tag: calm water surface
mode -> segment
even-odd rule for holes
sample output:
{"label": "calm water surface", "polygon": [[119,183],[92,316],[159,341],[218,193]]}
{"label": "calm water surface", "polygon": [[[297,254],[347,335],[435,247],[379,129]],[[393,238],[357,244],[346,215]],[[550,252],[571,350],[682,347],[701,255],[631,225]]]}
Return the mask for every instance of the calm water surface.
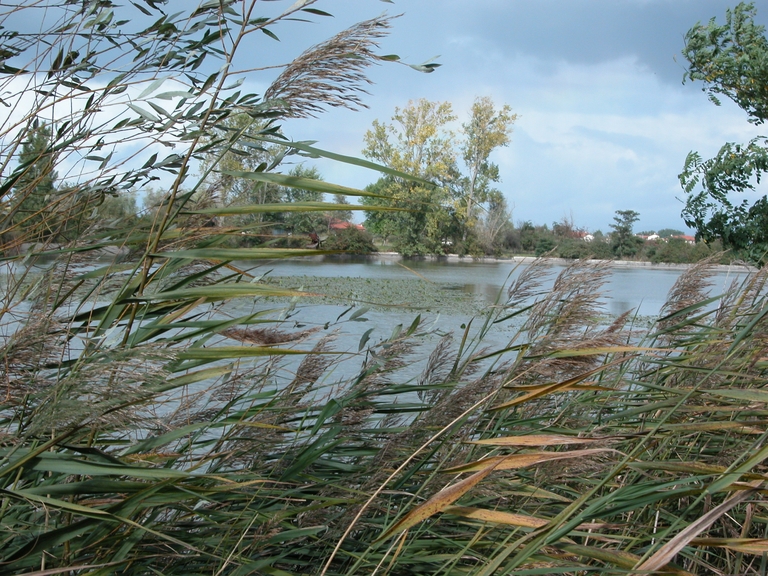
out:
{"label": "calm water surface", "polygon": [[[468,325],[470,337],[474,334],[482,320],[474,320],[467,314],[427,312],[372,309],[353,319],[353,311],[342,315],[347,306],[339,305],[299,304],[285,314],[287,320],[286,329],[319,328],[318,332],[299,347],[309,349],[321,336],[333,334],[335,338],[334,349],[350,354],[344,368],[336,368],[327,377],[329,381],[355,374],[364,358],[358,355],[359,350],[388,339],[400,326],[406,330],[417,315],[421,314],[422,328],[430,334],[423,340],[428,352],[414,355],[404,370],[405,376],[414,377],[419,373],[428,356],[429,348],[445,333],[453,333],[458,341]],[[370,279],[425,279],[435,284],[435,290],[460,290],[490,305],[495,302],[500,291],[519,276],[528,264],[511,262],[437,261],[400,261],[385,257],[340,260],[327,257],[314,257],[309,259],[271,262],[258,266],[258,273],[270,272],[273,276],[356,277]],[[633,308],[640,316],[656,316],[665,302],[669,291],[683,271],[655,268],[625,268],[615,267],[610,269],[609,282],[604,286],[605,312],[616,316]],[[262,301],[242,298],[211,311],[213,317],[235,317],[256,312],[265,307]],[[494,331],[483,340],[483,344],[497,349],[504,348],[519,328],[514,321],[494,326]],[[736,279],[744,277],[745,271],[736,269],[730,272],[720,272],[712,278],[711,295],[721,294]],[[7,324],[0,327],[0,337],[9,337],[18,327],[17,321],[7,317]],[[556,276],[565,268],[561,265],[551,264],[551,276],[544,287],[551,286]],[[24,314],[29,310],[25,303],[15,311]],[[212,345],[235,343],[224,338]],[[253,263],[240,263],[243,269],[253,268]],[[273,305],[269,308],[279,308],[284,305]]]}
{"label": "calm water surface", "polygon": [[[317,257],[308,259],[288,261],[276,261],[262,267],[272,270],[272,274],[278,276],[357,277],[375,279],[424,278],[442,286],[481,296],[490,304],[494,302],[500,290],[523,271],[527,265],[508,261],[495,262],[451,261],[400,261],[384,257],[339,260],[326,257]],[[639,315],[656,316],[666,301],[668,293],[683,270],[644,267],[634,268],[613,267],[610,272],[609,280],[603,290],[606,297],[606,311],[614,316],[634,309]],[[712,280],[711,295],[718,294],[725,290],[734,279],[745,277],[743,270],[718,272]],[[565,268],[561,265],[551,264],[552,274],[548,286],[552,285],[555,276]]]}
{"label": "calm water surface", "polygon": [[[314,257],[309,259],[272,262],[259,266],[258,273],[268,272],[274,276],[359,277],[369,279],[407,279],[422,278],[434,283],[436,290],[461,290],[490,305],[495,303],[500,290],[518,277],[528,264],[511,262],[435,261],[399,261],[385,257],[340,260],[326,257]],[[367,345],[387,340],[398,327],[407,328],[419,312],[412,310],[369,310],[360,318],[352,321],[350,312],[339,318],[346,305],[303,305],[300,301],[286,318],[297,328],[319,327],[323,330],[316,335],[335,333],[335,349],[355,355],[362,346],[362,339],[367,339]],[[634,309],[639,316],[656,317],[666,301],[668,293],[683,271],[657,268],[610,268],[609,280],[603,288],[605,312],[613,316]],[[457,342],[468,325],[470,338],[476,334],[482,320],[466,314],[433,311],[421,312],[422,329],[436,331],[424,341],[428,350],[442,334],[452,333]],[[520,318],[493,326],[493,331],[484,337],[482,345],[498,349],[505,348],[520,328]],[[746,276],[743,270],[717,273],[712,279],[711,295],[720,294],[736,279]],[[416,355],[404,371],[411,376],[418,374],[429,352]],[[231,312],[241,314],[255,313],[260,305],[254,301],[243,301]],[[550,278],[542,287],[552,286],[555,278],[566,267],[552,263]]]}

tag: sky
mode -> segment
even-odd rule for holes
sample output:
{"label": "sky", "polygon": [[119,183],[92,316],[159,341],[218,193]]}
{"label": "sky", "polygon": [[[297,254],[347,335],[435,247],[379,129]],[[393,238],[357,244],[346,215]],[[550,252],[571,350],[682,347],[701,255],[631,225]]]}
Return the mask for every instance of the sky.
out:
{"label": "sky", "polygon": [[[723,23],[726,9],[736,3],[717,0],[396,0],[392,3],[375,0],[323,0],[314,6],[333,14],[333,18],[313,18],[313,23],[287,22],[274,30],[281,38],[281,55],[298,52],[363,19],[381,14],[400,15],[381,47],[381,54],[396,54],[409,63],[421,63],[439,55],[440,69],[427,75],[398,64],[375,66],[369,74],[373,83],[363,111],[333,109],[313,119],[294,120],[284,123],[284,133],[296,140],[316,140],[318,147],[360,157],[364,134],[374,120],[389,121],[395,109],[419,98],[451,102],[460,122],[466,121],[474,98],[489,95],[497,105],[508,104],[518,116],[510,144],[490,157],[499,167],[502,181],[498,184],[513,209],[513,221],[550,225],[565,218],[590,231],[608,231],[616,210],[636,210],[641,216],[634,230],[686,229],[680,216],[684,194],[677,180],[688,152],[697,151],[709,159],[726,141],[745,142],[761,131],[747,122],[747,115],[728,100],[718,107],[710,103],[700,84],[682,82],[686,61],[681,55],[686,30],[713,17]],[[362,188],[376,179],[376,174],[352,167],[322,162],[319,169],[327,181]],[[757,15],[761,24],[768,22],[767,8]]]}
{"label": "sky", "polygon": [[[442,0],[317,0],[311,7],[331,13],[334,17],[308,16],[309,21],[280,22],[271,29],[281,41],[259,34],[247,37],[234,68],[242,70],[287,63],[303,51],[358,22],[383,14],[398,16],[389,35],[380,42],[380,54],[398,54],[404,62],[416,64],[434,60],[442,65],[429,75],[397,63],[383,63],[367,69],[372,83],[363,110],[331,109],[315,118],[283,121],[283,131],[290,139],[316,141],[318,147],[350,156],[361,156],[365,134],[375,120],[389,122],[396,109],[420,98],[451,103],[458,118],[455,129],[467,120],[474,98],[489,96],[499,107],[507,103],[518,116],[509,146],[494,151],[490,159],[499,166],[501,181],[497,186],[507,198],[514,223],[549,224],[567,219],[580,229],[608,232],[617,210],[636,210],[640,216],[635,231],[687,230],[680,215],[685,199],[678,178],[690,150],[710,159],[725,142],[747,142],[761,130],[748,122],[746,114],[726,98],[720,107],[711,104],[699,83],[682,83],[687,61],[681,56],[686,32],[698,22],[724,21],[726,9],[736,4],[725,0]],[[360,189],[378,179],[378,173],[326,160],[316,165],[326,181]],[[263,94],[280,69],[245,73],[242,91]],[[148,152],[169,153],[161,144],[136,144],[124,140],[115,143],[142,164]],[[25,102],[35,94],[27,85],[16,88],[18,105],[0,112],[15,121],[28,112]],[[294,4],[294,0],[256,2],[254,16],[279,14]],[[190,10],[190,0],[171,0],[165,10]],[[144,84],[129,87],[128,98],[141,102]],[[77,178],[78,165],[59,169],[61,178]],[[768,6],[757,17],[758,24],[768,24]],[[43,26],[30,20],[15,22],[20,26]],[[180,79],[169,79],[163,90],[172,89]],[[141,17],[128,26],[142,26]],[[123,9],[139,13],[126,3]]]}

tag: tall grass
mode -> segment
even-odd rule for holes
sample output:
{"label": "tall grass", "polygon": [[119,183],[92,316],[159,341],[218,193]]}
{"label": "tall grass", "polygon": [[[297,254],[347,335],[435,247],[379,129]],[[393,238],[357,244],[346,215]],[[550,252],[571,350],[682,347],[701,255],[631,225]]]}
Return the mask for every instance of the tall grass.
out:
{"label": "tall grass", "polygon": [[[303,251],[227,247],[232,230],[208,223],[228,210],[216,205],[215,176],[191,177],[194,157],[283,142],[288,157],[307,153],[372,166],[281,139],[270,119],[316,112],[324,93],[334,94],[325,104],[359,105],[360,62],[376,59],[369,50],[388,20],[372,20],[305,54],[275,81],[272,101],[227,90],[235,65],[201,73],[196,58],[234,59],[242,38],[295,16],[315,2],[297,4],[283,15],[262,20],[252,13],[257,4],[209,3],[175,18],[162,16],[151,1],[135,7],[148,16],[147,28],[121,36],[120,13],[107,2],[60,6],[59,19],[43,37],[4,35],[6,49],[31,62],[4,66],[3,91],[33,93],[2,126],[4,279],[0,425],[0,572],[11,574],[630,574],[634,573],[757,574],[766,573],[766,517],[763,511],[768,414],[765,270],[713,298],[706,295],[707,262],[682,275],[660,320],[650,328],[633,326],[629,315],[607,322],[598,298],[608,270],[600,264],[576,262],[559,275],[550,291],[540,288],[550,268],[537,261],[462,333],[433,338],[418,316],[378,344],[362,341],[359,355],[339,354],[332,333],[295,328],[259,302],[262,296],[296,294],[259,281],[244,263],[295,255]],[[38,189],[30,164],[13,167],[18,149],[46,110],[56,128],[52,144],[40,155],[71,171],[71,184],[49,196],[34,218],[18,219],[21,203]],[[171,173],[168,195],[153,221],[131,228],[87,218],[103,196],[151,181],[158,172]],[[170,156],[136,162],[108,144],[167,138],[180,146]],[[314,186],[331,193],[356,191],[282,175],[279,162],[267,170],[238,175],[259,184]],[[172,111],[141,95],[167,73],[184,79]],[[253,116],[254,125],[232,134],[221,127],[233,109]],[[489,333],[510,323],[519,327],[502,350],[486,346]],[[125,247],[129,258],[83,268],[107,247]],[[316,93],[302,89],[292,107],[292,82],[315,83]],[[407,375],[415,357],[427,359],[421,375]],[[334,69],[342,75],[336,89],[323,86]],[[338,42],[360,51],[347,63]],[[311,65],[325,55],[320,77],[313,80]],[[25,11],[3,14],[7,25]]]}

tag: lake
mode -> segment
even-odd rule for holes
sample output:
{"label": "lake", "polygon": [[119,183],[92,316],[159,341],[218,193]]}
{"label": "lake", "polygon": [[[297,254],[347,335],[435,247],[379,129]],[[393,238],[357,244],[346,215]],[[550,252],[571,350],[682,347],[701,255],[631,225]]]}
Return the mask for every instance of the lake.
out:
{"label": "lake", "polygon": [[[309,289],[304,284],[314,277],[325,279],[317,290],[339,298],[335,303],[299,300],[286,317],[293,322],[286,325],[297,329],[322,328],[318,335],[336,333],[336,350],[356,353],[363,343],[374,344],[387,339],[397,330],[408,327],[415,317],[420,314],[425,328],[431,328],[437,336],[450,332],[459,338],[470,321],[484,309],[495,303],[500,290],[518,277],[528,264],[513,261],[431,260],[403,260],[386,256],[345,258],[319,256],[295,260],[272,261],[258,266],[255,273],[296,281],[288,287]],[[606,315],[612,317],[633,309],[644,323],[657,316],[675,282],[684,271],[684,267],[617,266],[610,268],[609,279],[603,290]],[[384,299],[393,304],[405,304],[413,297],[411,285],[424,287],[433,292],[432,303],[428,308],[385,308],[369,304]],[[745,268],[720,268],[712,279],[711,295],[720,294],[736,279],[743,279],[746,274]],[[348,288],[349,279],[356,279],[358,287],[369,283],[378,288],[369,295],[363,294],[357,299],[369,301],[350,310],[341,301],[345,298],[341,291]],[[493,332],[484,339],[485,344],[503,349],[519,328],[519,321],[496,325]],[[228,311],[233,315],[247,314],[265,308],[264,302],[250,300],[239,302]],[[456,308],[451,299],[458,292],[474,303],[473,310]],[[552,273],[544,287],[551,287],[556,276],[565,268],[565,264],[553,262],[548,264]],[[470,334],[474,334],[481,321],[474,320]],[[363,313],[356,318],[352,316],[363,308]],[[447,305],[434,304],[444,299]]]}
{"label": "lake", "polygon": [[[288,300],[277,301],[249,298],[241,298],[210,309],[211,319],[243,316],[267,309],[288,309],[273,315],[287,320],[280,329],[288,331],[317,330],[297,347],[308,350],[323,336],[333,335],[335,350],[353,355],[343,368],[337,368],[328,377],[332,380],[353,375],[364,360],[359,351],[388,339],[399,330],[405,330],[420,315],[426,355],[423,351],[413,356],[413,363],[404,370],[404,375],[412,377],[418,374],[432,347],[444,334],[453,333],[458,341],[468,325],[470,337],[475,334],[482,320],[472,320],[495,302],[500,292],[528,266],[528,262],[454,260],[402,260],[388,256],[345,258],[319,256],[300,259],[270,261],[254,267],[254,263],[240,263],[241,268],[292,282],[292,288],[300,288],[311,278],[320,278],[322,289],[335,298],[328,302],[309,299],[287,306]],[[679,268],[613,266],[604,289],[606,316],[616,316],[634,309],[643,322],[658,315],[670,289],[684,270]],[[492,332],[485,337],[483,344],[499,349],[505,347],[520,327],[520,320],[495,325]],[[711,295],[720,294],[735,280],[746,275],[744,268],[733,269],[721,268],[712,279]],[[0,327],[0,337],[7,338],[18,329],[20,318],[7,317]],[[566,265],[552,261],[548,263],[552,275],[543,287],[549,287]],[[371,287],[369,293],[359,289],[358,298],[342,293],[339,286]],[[420,301],[428,304],[402,307],[418,296],[417,291],[428,293]],[[210,345],[230,345],[238,343],[222,336],[219,340],[211,340]],[[24,315],[29,309],[25,302],[15,308],[15,313]],[[74,353],[81,348],[76,338],[71,344]],[[289,370],[299,361],[286,359]],[[386,298],[388,306],[375,305]],[[468,303],[457,307],[458,301]]]}
{"label": "lake", "polygon": [[[474,261],[470,259],[441,259],[405,260],[389,255],[363,257],[320,256],[297,259],[268,261],[255,267],[253,263],[240,263],[240,268],[253,270],[257,274],[286,278],[291,288],[306,288],[303,284],[312,277],[324,279],[318,291],[335,298],[330,301],[300,300],[283,316],[291,321],[285,327],[307,328],[322,327],[320,334],[337,333],[337,346],[347,351],[356,352],[365,333],[372,328],[368,336],[370,344],[387,339],[401,324],[406,328],[419,313],[424,324],[442,333],[447,332],[460,333],[470,320],[495,303],[500,291],[518,277],[529,262],[507,261]],[[613,265],[603,290],[606,315],[617,316],[631,309],[640,317],[651,318],[657,316],[675,282],[685,268]],[[269,308],[284,308],[287,301],[267,302],[257,299],[239,299],[222,306],[214,315],[240,316]],[[744,267],[720,267],[712,280],[711,295],[720,294],[736,279],[742,279],[746,273]],[[515,332],[517,325],[500,325],[489,343],[502,344],[507,334]],[[552,274],[543,287],[549,287],[567,264],[553,260],[548,263]],[[7,337],[17,329],[18,323],[7,317],[0,329],[0,335]],[[343,280],[354,280],[352,292],[343,293],[338,287],[351,285]],[[23,303],[15,312],[23,314],[27,308]],[[354,318],[365,307],[371,308]]]}
{"label": "lake", "polygon": [[[421,278],[444,288],[455,289],[478,296],[490,304],[494,302],[500,290],[523,271],[527,263],[510,261],[434,260],[402,260],[392,257],[380,256],[345,258],[319,256],[293,260],[273,261],[261,268],[272,270],[274,276],[313,276],[329,278],[340,277],[375,279],[412,279]],[[611,268],[609,280],[604,289],[606,297],[606,311],[612,315],[619,315],[633,308],[641,316],[656,316],[667,298],[669,291],[683,271],[683,267],[615,266]],[[722,266],[712,280],[712,295],[723,292],[734,279],[743,279],[746,274],[744,267],[734,267],[730,269]],[[564,269],[565,265],[553,262],[550,266],[553,273],[549,283],[551,287],[555,276]]]}

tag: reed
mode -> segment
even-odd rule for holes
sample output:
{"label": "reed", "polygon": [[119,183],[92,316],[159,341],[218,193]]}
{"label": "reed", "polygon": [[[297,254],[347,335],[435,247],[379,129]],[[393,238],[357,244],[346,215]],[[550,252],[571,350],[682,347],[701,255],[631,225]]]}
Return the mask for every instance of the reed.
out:
{"label": "reed", "polygon": [[[768,340],[765,269],[716,296],[704,291],[711,263],[691,268],[674,287],[663,317],[651,326],[634,326],[629,315],[606,322],[598,296],[608,271],[603,265],[579,261],[561,272],[550,291],[540,289],[550,269],[538,260],[461,334],[434,335],[419,315],[382,342],[361,341],[357,354],[335,349],[333,332],[293,327],[265,297],[301,298],[299,293],[264,281],[244,264],[304,254],[302,250],[227,247],[230,231],[209,223],[223,212],[203,194],[217,163],[191,184],[191,161],[209,150],[284,142],[286,155],[313,154],[373,167],[368,163],[329,154],[304,143],[289,143],[267,128],[282,114],[307,115],[315,105],[358,104],[361,67],[344,68],[350,92],[322,87],[347,41],[361,43],[365,62],[388,19],[363,24],[304,54],[278,77],[273,97],[288,103],[280,108],[230,88],[241,38],[272,27],[315,4],[310,0],[277,17],[255,17],[255,3],[212,2],[176,17],[163,17],[151,1],[135,8],[149,15],[145,29],[120,37],[119,12],[108,2],[61,6],[44,47],[22,66],[3,65],[2,90],[16,94],[35,87],[31,111],[6,118],[1,130],[3,255],[8,266],[2,303],[0,434],[0,565],[6,574],[474,574],[764,574],[768,547],[765,514]],[[71,105],[40,158],[83,162],[77,185],[53,195],[27,220],[16,218],[41,181],[27,178],[35,162],[10,168],[37,117]],[[165,170],[173,175],[166,199],[148,222],[96,222],[73,229],[106,196],[149,181]],[[147,150],[143,164],[99,150],[111,142],[172,138],[190,147],[162,158]],[[233,110],[255,116],[259,127],[212,143],[210,137]],[[150,98],[164,75],[182,71],[187,79],[183,90],[174,85],[173,112]],[[246,176],[255,184],[309,185],[281,173],[279,165]],[[5,34],[4,49],[27,58],[30,38]],[[504,347],[488,347],[488,335],[510,323],[517,328]],[[293,100],[291,83],[313,83],[312,102]],[[222,58],[229,64],[211,76],[195,58]],[[420,357],[427,360],[419,375],[408,375],[407,367]],[[338,186],[312,181],[308,184],[333,194]],[[24,11],[18,8],[1,16],[9,22]],[[124,247],[127,260],[108,257]],[[99,255],[102,265],[83,269]]]}

